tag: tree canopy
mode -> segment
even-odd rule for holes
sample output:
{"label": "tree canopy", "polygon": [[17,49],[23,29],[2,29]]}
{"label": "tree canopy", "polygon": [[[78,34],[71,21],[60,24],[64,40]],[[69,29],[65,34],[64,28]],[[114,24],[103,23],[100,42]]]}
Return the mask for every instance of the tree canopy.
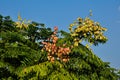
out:
{"label": "tree canopy", "polygon": [[58,26],[54,28],[54,32],[51,28],[46,28],[44,24],[43,23],[39,23],[32,21],[28,21],[18,16],[18,21],[14,21],[9,17],[11,16],[5,16],[0,15],[0,79],[3,80],[116,80],[120,79],[120,73],[117,69],[113,68],[109,65],[109,62],[103,62],[98,56],[94,54],[90,47],[86,46],[82,44],[82,41],[86,41],[91,44],[96,45],[100,43],[104,43],[107,41],[107,37],[103,35],[105,30],[106,32],[106,28],[102,27],[98,22],[95,22],[88,17],[84,18],[78,18],[75,22],[71,23],[69,28],[70,32],[67,32],[62,30],[58,30]]}

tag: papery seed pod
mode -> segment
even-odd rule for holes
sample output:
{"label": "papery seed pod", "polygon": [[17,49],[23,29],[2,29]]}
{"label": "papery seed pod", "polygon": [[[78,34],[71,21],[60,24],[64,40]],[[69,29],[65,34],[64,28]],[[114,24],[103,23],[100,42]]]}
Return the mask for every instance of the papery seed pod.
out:
{"label": "papery seed pod", "polygon": [[54,55],[55,54],[52,50],[52,55]]}
{"label": "papery seed pod", "polygon": [[54,41],[55,39],[57,42],[58,38],[59,37],[54,37]]}
{"label": "papery seed pod", "polygon": [[52,62],[56,61],[55,60],[55,58],[53,57],[49,60]]}
{"label": "papery seed pod", "polygon": [[51,38],[54,38],[54,35],[51,35]]}
{"label": "papery seed pod", "polygon": [[67,44],[63,44],[63,47],[67,46],[65,45]]}
{"label": "papery seed pod", "polygon": [[61,53],[57,53],[57,55],[59,58],[62,54]]}
{"label": "papery seed pod", "polygon": [[58,33],[54,31],[53,34],[56,35]]}
{"label": "papery seed pod", "polygon": [[63,62],[67,62],[69,60],[66,59],[62,59]]}
{"label": "papery seed pod", "polygon": [[47,59],[50,60],[52,58],[49,56],[47,56]]}
{"label": "papery seed pod", "polygon": [[60,60],[59,56],[58,58],[57,56],[57,60]]}
{"label": "papery seed pod", "polygon": [[48,51],[49,52],[51,52],[50,48]]}
{"label": "papery seed pod", "polygon": [[50,53],[48,53],[48,56],[50,56]]}
{"label": "papery seed pod", "polygon": [[53,43],[56,43],[56,40],[53,40]]}
{"label": "papery seed pod", "polygon": [[70,51],[65,53],[68,55],[70,52]]}
{"label": "papery seed pod", "polygon": [[54,28],[54,31],[57,31],[58,29],[58,27],[56,25]]}

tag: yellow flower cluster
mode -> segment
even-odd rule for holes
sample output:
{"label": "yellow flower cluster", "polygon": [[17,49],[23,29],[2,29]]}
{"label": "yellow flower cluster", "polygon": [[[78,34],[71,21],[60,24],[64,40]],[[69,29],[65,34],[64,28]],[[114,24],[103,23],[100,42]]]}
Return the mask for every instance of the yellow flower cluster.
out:
{"label": "yellow flower cluster", "polygon": [[14,23],[17,25],[15,26],[21,29],[22,28],[23,28],[27,29],[30,22],[31,21],[22,20],[22,19],[20,15],[18,15],[18,21]]}
{"label": "yellow flower cluster", "polygon": [[79,17],[77,20],[78,21],[76,21],[72,24],[70,24],[69,29],[71,33],[71,36],[74,37],[74,46],[78,46],[78,43],[82,41],[84,39],[93,44],[95,41],[95,40],[98,41],[105,41],[107,39],[103,34],[103,32],[107,30],[106,28],[99,26],[101,25],[97,22],[94,22],[94,21],[87,17],[84,19],[83,19]]}

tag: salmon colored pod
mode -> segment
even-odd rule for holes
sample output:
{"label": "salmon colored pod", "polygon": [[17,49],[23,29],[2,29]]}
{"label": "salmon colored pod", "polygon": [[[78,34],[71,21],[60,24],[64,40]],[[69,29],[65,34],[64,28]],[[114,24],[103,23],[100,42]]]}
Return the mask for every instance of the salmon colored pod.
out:
{"label": "salmon colored pod", "polygon": [[58,38],[59,37],[54,37],[54,41],[55,39],[57,42]]}
{"label": "salmon colored pod", "polygon": [[53,40],[53,43],[56,43],[56,40]]}
{"label": "salmon colored pod", "polygon": [[54,30],[53,34],[57,34],[56,30],[55,32]]}
{"label": "salmon colored pod", "polygon": [[65,45],[67,44],[63,44],[63,47],[67,46]]}
{"label": "salmon colored pod", "polygon": [[53,56],[50,61],[53,62],[55,61],[55,58]]}
{"label": "salmon colored pod", "polygon": [[54,31],[57,31],[58,29],[58,27],[56,25],[54,28]]}
{"label": "salmon colored pod", "polygon": [[69,60],[66,59],[62,59],[63,62],[67,62]]}
{"label": "salmon colored pod", "polygon": [[42,44],[48,44],[46,42],[42,42]]}

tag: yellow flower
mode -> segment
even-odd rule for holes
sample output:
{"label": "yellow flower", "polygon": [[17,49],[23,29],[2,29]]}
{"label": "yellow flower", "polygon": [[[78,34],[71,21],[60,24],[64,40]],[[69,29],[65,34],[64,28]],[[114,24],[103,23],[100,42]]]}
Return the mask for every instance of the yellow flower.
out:
{"label": "yellow flower", "polygon": [[73,33],[73,34],[70,35],[72,36],[78,36],[78,34],[77,33]]}
{"label": "yellow flower", "polygon": [[73,27],[75,25],[71,24],[70,23],[70,27]]}
{"label": "yellow flower", "polygon": [[88,44],[84,45],[88,48],[90,48],[90,46]]}
{"label": "yellow flower", "polygon": [[102,28],[103,31],[107,31],[107,29],[106,28]]}
{"label": "yellow flower", "polygon": [[78,17],[77,20],[81,22],[82,22],[82,18]]}
{"label": "yellow flower", "polygon": [[23,19],[21,17],[19,13],[18,18],[19,21]]}
{"label": "yellow flower", "polygon": [[74,42],[74,46],[78,46],[78,42]]}

